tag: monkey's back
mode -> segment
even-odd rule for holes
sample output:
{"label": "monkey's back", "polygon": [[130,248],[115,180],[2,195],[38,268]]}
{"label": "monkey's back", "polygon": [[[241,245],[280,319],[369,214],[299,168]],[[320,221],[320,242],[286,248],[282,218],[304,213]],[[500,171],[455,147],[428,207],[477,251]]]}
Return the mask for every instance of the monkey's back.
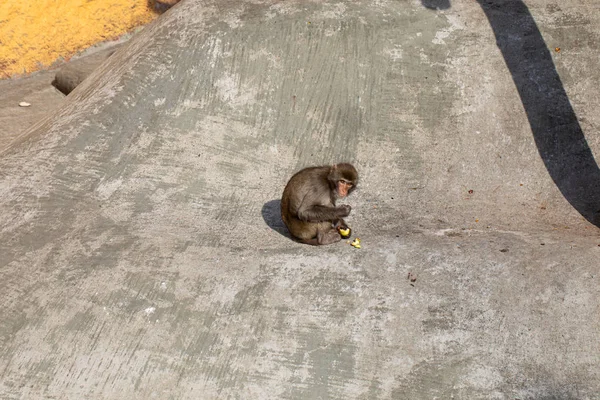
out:
{"label": "monkey's back", "polygon": [[[304,201],[314,202],[314,197],[324,197],[329,198],[328,189],[327,177],[330,167],[326,166],[309,167],[299,171],[290,178],[283,192],[281,202],[281,216],[288,229],[293,222],[301,222],[298,218],[298,210]],[[325,185],[325,191],[323,191],[323,185]]]}

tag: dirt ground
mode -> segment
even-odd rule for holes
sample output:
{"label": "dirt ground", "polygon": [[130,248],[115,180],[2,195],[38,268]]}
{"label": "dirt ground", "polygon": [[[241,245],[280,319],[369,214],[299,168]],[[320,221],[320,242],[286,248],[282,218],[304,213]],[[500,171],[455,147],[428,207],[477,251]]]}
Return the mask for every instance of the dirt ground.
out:
{"label": "dirt ground", "polygon": [[62,59],[67,60],[78,52],[99,42],[115,39],[138,26],[146,24],[156,18],[159,13],[165,9],[165,5],[177,1],[129,0],[62,0],[58,2],[54,0],[38,0],[34,2],[18,0],[3,0],[0,4],[0,79],[28,73],[49,67],[54,63]]}

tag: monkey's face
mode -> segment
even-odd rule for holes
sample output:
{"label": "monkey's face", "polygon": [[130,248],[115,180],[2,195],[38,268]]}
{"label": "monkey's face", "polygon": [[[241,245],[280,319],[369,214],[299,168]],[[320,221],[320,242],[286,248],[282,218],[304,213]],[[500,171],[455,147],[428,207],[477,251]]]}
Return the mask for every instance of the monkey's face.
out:
{"label": "monkey's face", "polygon": [[353,186],[352,182],[347,181],[343,179],[342,179],[338,181],[337,186],[337,193],[340,198],[342,198],[346,197]]}
{"label": "monkey's face", "polygon": [[343,198],[350,194],[356,188],[356,184],[358,180],[358,174],[355,168],[351,164],[341,163],[332,166],[327,177],[332,195],[337,198]]}

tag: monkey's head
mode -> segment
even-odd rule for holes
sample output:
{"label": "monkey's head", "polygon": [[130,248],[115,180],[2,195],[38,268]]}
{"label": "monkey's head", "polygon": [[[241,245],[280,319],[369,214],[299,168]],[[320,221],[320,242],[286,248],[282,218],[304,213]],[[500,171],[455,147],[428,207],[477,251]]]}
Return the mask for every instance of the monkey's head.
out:
{"label": "monkey's head", "polygon": [[328,179],[331,189],[334,190],[336,197],[341,198],[345,197],[351,193],[356,187],[358,180],[358,172],[350,163],[341,163],[332,166],[328,175]]}

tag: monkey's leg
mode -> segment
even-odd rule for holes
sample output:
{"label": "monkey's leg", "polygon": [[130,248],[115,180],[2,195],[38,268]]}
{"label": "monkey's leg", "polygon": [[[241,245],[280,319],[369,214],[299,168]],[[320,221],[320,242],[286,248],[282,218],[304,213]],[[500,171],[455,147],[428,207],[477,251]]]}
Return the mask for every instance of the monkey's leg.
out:
{"label": "monkey's leg", "polygon": [[333,226],[331,221],[326,221],[315,223],[304,222],[296,219],[288,220],[288,228],[291,234],[297,239],[303,243],[316,246],[319,245],[330,244],[341,240],[341,236]]}
{"label": "monkey's leg", "polygon": [[331,226],[325,229],[319,229],[317,232],[317,241],[319,245],[326,245],[334,243],[339,242],[342,238],[337,229]]}
{"label": "monkey's leg", "polygon": [[307,239],[299,239],[303,243],[315,246],[322,245],[326,245],[338,242],[342,239],[341,235],[337,231],[332,229],[326,232],[319,232],[315,238]]}

